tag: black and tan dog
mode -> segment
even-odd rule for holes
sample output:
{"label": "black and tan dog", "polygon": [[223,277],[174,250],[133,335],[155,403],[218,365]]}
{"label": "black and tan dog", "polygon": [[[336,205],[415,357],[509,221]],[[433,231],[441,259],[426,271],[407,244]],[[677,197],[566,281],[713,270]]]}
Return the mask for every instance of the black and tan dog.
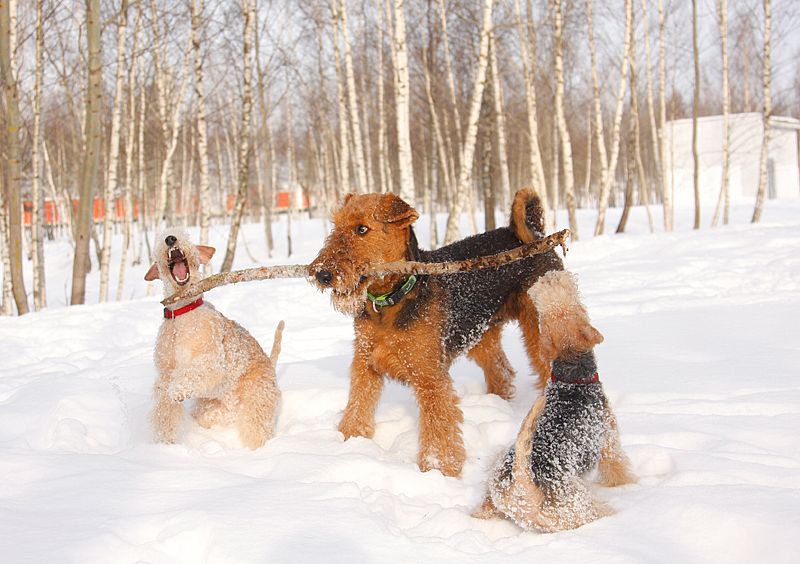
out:
{"label": "black and tan dog", "polygon": [[374,417],[385,374],[413,387],[420,409],[420,444],[417,463],[423,471],[437,468],[450,477],[459,475],[466,457],[460,427],[463,418],[448,370],[455,358],[465,353],[484,370],[488,391],[509,399],[513,393],[514,372],[501,347],[501,327],[507,320],[519,320],[531,362],[543,378],[549,377],[549,365],[540,357],[539,324],[533,304],[526,291],[543,273],[564,268],[554,250],[499,267],[454,275],[405,277],[401,274],[367,278],[360,274],[373,264],[404,259],[428,262],[451,261],[503,252],[544,236],[541,203],[533,191],[523,189],[515,194],[509,226],[468,238],[435,251],[420,250],[412,226],[419,214],[395,194],[348,196],[340,209],[333,214],[334,228],[310,269],[320,289],[331,289],[334,308],[355,318],[355,341],[349,400],[338,429],[348,438],[354,436],[373,437]]}
{"label": "black and tan dog", "polygon": [[573,337],[577,332],[599,343],[603,337],[591,325],[579,300],[576,285],[571,275],[565,272],[545,274],[530,290],[540,315],[543,346],[546,354],[552,361],[552,376],[544,394],[532,408],[523,423],[514,446],[501,457],[490,475],[487,496],[482,506],[474,515],[481,518],[505,515],[523,528],[549,532],[575,528],[612,513],[608,507],[593,496],[581,478],[597,466],[603,486],[618,486],[635,481],[627,458],[620,445],[616,421],[600,383],[593,351],[584,349]]}

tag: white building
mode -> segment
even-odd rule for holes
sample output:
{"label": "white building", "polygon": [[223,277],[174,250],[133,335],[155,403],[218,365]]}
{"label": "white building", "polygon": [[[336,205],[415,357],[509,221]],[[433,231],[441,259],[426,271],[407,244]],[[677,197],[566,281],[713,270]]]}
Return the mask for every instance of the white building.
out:
{"label": "white building", "polygon": [[[730,139],[730,159],[729,180],[731,202],[754,202],[758,186],[760,153],[763,127],[760,113],[745,113],[729,115]],[[772,116],[771,121],[768,166],[767,198],[800,198],[800,163],[798,139],[800,128],[800,119]],[[667,185],[671,187],[674,200],[677,205],[691,205],[694,201],[692,141],[692,119],[682,119],[666,123],[664,135]],[[715,205],[720,192],[722,163],[722,139],[723,117],[719,115],[698,118],[699,187],[702,204]]]}

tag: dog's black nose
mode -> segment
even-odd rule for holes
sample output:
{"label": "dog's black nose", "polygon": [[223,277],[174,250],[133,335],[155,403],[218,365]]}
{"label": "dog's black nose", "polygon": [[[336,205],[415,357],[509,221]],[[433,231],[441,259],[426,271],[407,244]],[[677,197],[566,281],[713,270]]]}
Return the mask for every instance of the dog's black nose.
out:
{"label": "dog's black nose", "polygon": [[324,286],[328,286],[332,282],[333,276],[331,272],[326,270],[321,270],[316,273],[316,278],[319,283]]}
{"label": "dog's black nose", "polygon": [[177,242],[177,238],[172,235],[170,235],[165,238],[165,243],[170,247],[171,247]]}

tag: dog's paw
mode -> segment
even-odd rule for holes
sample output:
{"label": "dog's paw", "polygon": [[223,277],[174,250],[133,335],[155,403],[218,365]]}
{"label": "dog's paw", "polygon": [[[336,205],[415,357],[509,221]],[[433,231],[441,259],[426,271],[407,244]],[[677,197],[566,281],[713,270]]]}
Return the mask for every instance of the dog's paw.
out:
{"label": "dog's paw", "polygon": [[344,435],[344,439],[346,440],[352,437],[361,437],[372,438],[374,434],[374,425],[371,425],[345,417],[343,418],[338,427],[338,431]]}
{"label": "dog's paw", "polygon": [[193,396],[193,391],[189,386],[181,382],[172,382],[167,389],[167,395],[169,399],[175,402],[181,403],[189,399]]}
{"label": "dog's paw", "polygon": [[466,457],[462,441],[458,440],[457,442],[437,447],[433,446],[420,451],[418,458],[418,465],[421,471],[425,472],[436,469],[440,470],[443,475],[451,477],[459,477],[461,473]]}

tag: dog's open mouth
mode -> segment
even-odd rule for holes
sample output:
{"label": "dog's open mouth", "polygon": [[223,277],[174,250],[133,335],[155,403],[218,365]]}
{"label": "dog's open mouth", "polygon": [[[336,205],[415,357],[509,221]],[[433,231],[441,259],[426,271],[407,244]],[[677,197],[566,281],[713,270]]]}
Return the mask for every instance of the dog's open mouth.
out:
{"label": "dog's open mouth", "polygon": [[169,249],[168,267],[172,277],[179,286],[183,286],[189,281],[190,273],[188,263],[184,254],[180,249],[176,248]]}

